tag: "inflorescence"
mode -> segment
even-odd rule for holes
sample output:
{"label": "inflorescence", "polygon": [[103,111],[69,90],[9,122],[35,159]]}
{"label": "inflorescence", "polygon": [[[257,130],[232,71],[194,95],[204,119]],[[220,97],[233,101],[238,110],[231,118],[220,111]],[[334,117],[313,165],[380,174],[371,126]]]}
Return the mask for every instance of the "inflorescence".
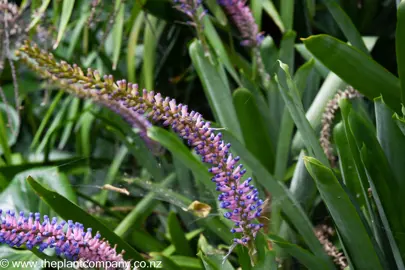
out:
{"label": "inflorescence", "polygon": [[2,215],[4,211],[0,210],[1,231],[0,232],[0,243],[5,243],[12,247],[20,247],[24,245],[29,249],[37,247],[41,252],[48,248],[54,249],[57,255],[72,260],[85,260],[97,262],[124,262],[123,255],[124,251],[118,254],[115,247],[111,247],[107,240],[101,239],[101,235],[97,232],[93,237],[91,228],[85,230],[83,225],[69,220],[68,222],[62,221],[58,223],[57,218],[50,218],[44,214],[42,221],[40,213],[30,213],[27,215],[22,211],[16,215],[15,212],[9,210]]}
{"label": "inflorescence", "polygon": [[140,92],[136,84],[128,83],[124,80],[114,82],[112,75],[101,77],[98,72],[88,69],[86,76],[77,65],[72,66],[64,62],[56,62],[52,54],[39,50],[35,45],[31,46],[28,42],[20,48],[19,53],[26,64],[43,77],[50,80],[63,89],[80,97],[91,99],[108,107],[112,108],[129,122],[133,121],[138,122],[144,117],[156,121],[162,121],[164,125],[169,126],[192,146],[198,154],[202,157],[202,161],[213,165],[209,170],[213,175],[212,181],[216,183],[217,190],[221,192],[218,199],[222,208],[226,209],[225,218],[233,221],[236,226],[232,229],[232,233],[239,233],[242,237],[233,239],[235,243],[251,247],[257,233],[263,225],[255,223],[254,220],[261,215],[263,201],[259,198],[257,189],[251,184],[252,178],[241,181],[246,171],[239,162],[240,158],[233,156],[230,152],[231,144],[223,142],[221,133],[215,134],[209,122],[205,121],[200,113],[193,111],[189,111],[187,105],[177,104],[175,100],[168,97],[163,97],[160,93],[144,90]]}
{"label": "inflorescence", "polygon": [[333,152],[333,148],[331,142],[331,131],[336,114],[339,108],[339,101],[342,99],[352,99],[362,97],[362,95],[356,90],[350,86],[343,92],[339,90],[335,96],[328,102],[324,110],[322,117],[322,126],[320,134],[320,144],[332,167],[336,166],[336,157]]}
{"label": "inflorescence", "polygon": [[232,19],[242,36],[243,40],[241,43],[243,46],[256,47],[260,45],[263,40],[263,36],[262,33],[259,33],[258,26],[255,21],[253,17],[252,13],[250,9],[246,4],[246,0],[218,0],[219,4],[221,4],[226,12]]}

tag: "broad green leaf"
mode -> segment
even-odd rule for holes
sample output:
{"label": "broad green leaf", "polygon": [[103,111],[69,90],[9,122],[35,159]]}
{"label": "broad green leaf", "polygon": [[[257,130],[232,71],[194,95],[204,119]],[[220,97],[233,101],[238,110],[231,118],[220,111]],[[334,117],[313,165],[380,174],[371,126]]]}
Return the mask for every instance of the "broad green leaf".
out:
{"label": "broad green leaf", "polygon": [[[338,123],[335,127],[333,133],[333,138],[336,146],[337,154],[339,161],[340,169],[344,183],[350,191],[353,196],[361,207],[366,207],[364,195],[361,185],[361,181],[358,173],[356,169],[355,162],[354,153],[351,151],[350,144],[346,136],[344,125],[343,123]],[[357,152],[357,148],[353,150]]]}
{"label": "broad green leaf", "polygon": [[279,86],[280,92],[289,111],[291,116],[295,123],[298,129],[303,135],[306,139],[305,141],[306,147],[310,155],[318,158],[325,164],[329,164],[329,163],[319,143],[318,137],[315,133],[306,117],[301,101],[300,95],[297,88],[290,75],[288,66],[281,62],[280,63],[280,70],[279,75],[275,78]]}
{"label": "broad green leaf", "polygon": [[294,197],[302,206],[305,211],[309,213],[315,199],[317,195],[317,190],[314,182],[310,175],[305,167],[304,160],[303,158],[305,154],[302,150],[299,156],[297,164],[295,168],[294,173],[290,185],[290,190]]}
{"label": "broad green leaf", "polygon": [[299,53],[305,60],[315,59],[315,64],[315,68],[323,78],[326,78],[330,72],[328,68],[323,65],[320,61],[316,60],[312,54],[312,53],[308,51],[304,44],[295,44],[295,48]]}
{"label": "broad green leaf", "polygon": [[[275,176],[279,179],[283,179],[285,172],[287,168],[288,159],[290,151],[290,145],[294,127],[294,122],[287,107],[284,107],[283,112],[280,130],[278,137],[276,156],[276,161]],[[294,78],[295,83],[296,83],[300,99],[302,95],[306,86],[308,77],[314,65],[314,61],[310,60],[299,68]]]}
{"label": "broad green leaf", "polygon": [[175,256],[170,256],[169,258],[178,265],[182,269],[188,270],[199,269],[199,270],[203,269],[202,266],[202,265],[199,259],[190,257],[174,255]]}
{"label": "broad green leaf", "polygon": [[[342,121],[348,144],[349,145],[351,154],[358,177],[363,197],[366,203],[365,216],[369,220],[369,224],[373,229],[374,235],[379,243],[383,246],[384,244],[385,232],[383,232],[379,219],[374,210],[372,201],[369,197],[369,190],[370,184],[366,172],[365,168],[361,159],[361,155],[356,143],[356,138],[352,132],[349,121],[349,116],[352,109],[351,103],[346,99],[341,99],[339,102],[340,112],[341,110]],[[343,167],[342,169],[343,174],[345,174]],[[335,138],[338,140],[341,138]],[[337,142],[339,145],[340,141]]]}
{"label": "broad green leaf", "polygon": [[[240,79],[231,62],[228,55],[223,43],[221,39],[208,16],[204,16],[203,20],[204,28],[204,33],[207,38],[207,39],[211,46],[214,50],[217,57],[220,61],[226,68],[226,69],[238,85],[241,85]],[[195,40],[189,48],[189,51],[193,45],[194,47],[196,42]],[[191,53],[190,52],[191,57],[193,57]]]}
{"label": "broad green leaf", "polygon": [[220,67],[212,64],[207,57],[204,56],[204,52],[202,46],[198,40],[195,40],[189,47],[189,51],[194,66],[200,79],[212,109],[217,120],[223,127],[228,129],[235,133],[238,138],[242,137],[240,128],[236,116],[235,109],[232,103],[231,89],[230,91],[228,84],[220,74]]}
{"label": "broad green leaf", "polygon": [[178,220],[175,213],[171,212],[169,215],[168,220],[168,230],[170,234],[171,238],[171,241],[175,247],[176,251],[179,255],[192,256],[194,256],[194,253],[190,247],[184,233]]}
{"label": "broad green leaf", "polygon": [[362,118],[352,110],[349,115],[349,120],[350,128],[356,140],[358,148],[360,152],[362,161],[366,170],[373,196],[375,202],[387,236],[390,242],[392,251],[396,260],[397,265],[403,267],[403,263],[400,257],[405,247],[405,235],[398,233],[404,227],[405,221],[404,209],[396,207],[403,201],[400,192],[398,184],[395,180],[395,177],[390,167],[387,159],[376,137],[372,127]]}
{"label": "broad green leaf", "polygon": [[272,172],[274,168],[275,157],[274,156],[274,148],[269,137],[265,126],[266,124],[260,113],[254,98],[252,94],[247,90],[243,88],[238,88],[233,94],[233,101],[235,106],[236,112],[243,134],[245,144],[248,150],[258,158],[262,163],[265,166]]}
{"label": "broad green leaf", "polygon": [[298,261],[309,269],[314,270],[320,270],[328,268],[326,267],[328,266],[322,264],[313,254],[297,245],[291,243],[287,241],[276,235],[271,234],[267,236],[273,243],[289,253],[291,256],[295,257]]}
{"label": "broad green leaf", "polygon": [[[343,80],[334,73],[330,72],[323,83],[311,105],[307,111],[306,116],[309,121],[311,125],[317,132],[320,131],[321,120],[323,115],[324,109],[328,101],[332,99],[338,90],[343,90],[348,85]],[[302,137],[300,132],[297,132],[293,140],[293,153],[298,153],[304,146]],[[368,49],[371,51],[375,44],[377,39],[373,37],[364,37],[363,39]],[[315,56],[308,51],[313,58]],[[307,49],[304,47],[305,51]],[[321,63],[322,67],[324,65]],[[316,61],[319,62],[319,60]]]}
{"label": "broad green leaf", "polygon": [[314,158],[308,157],[304,157],[306,167],[316,182],[319,192],[331,215],[338,229],[345,248],[349,254],[350,259],[356,269],[384,269],[376,251],[377,246],[370,237],[368,231],[351,200],[336,178],[331,170]]}
{"label": "broad green leaf", "polygon": [[65,31],[71,16],[75,2],[75,0],[63,0],[63,4],[62,9],[60,21],[57,38],[55,44],[53,45],[53,49],[56,49],[58,46],[60,42],[63,37]]}
{"label": "broad green leaf", "polygon": [[357,30],[355,26],[348,15],[344,11],[335,0],[323,0],[323,2],[326,6],[340,28],[350,43],[364,53],[368,55],[368,51],[359,32]]}
{"label": "broad green leaf", "polygon": [[287,31],[293,28],[294,13],[294,9],[295,1],[293,0],[285,0],[280,2],[280,12],[282,20]]}
{"label": "broad green leaf", "polygon": [[124,15],[125,5],[123,1],[116,1],[115,4],[114,10],[119,10],[115,18],[114,25],[112,30],[113,44],[114,47],[113,52],[113,62],[112,69],[115,70],[118,62],[121,49],[122,39],[124,28],[123,30],[124,22]]}
{"label": "broad green leaf", "polygon": [[385,104],[383,98],[377,98],[375,102],[376,123],[377,135],[378,140],[386,156],[391,168],[400,189],[400,194],[405,194],[405,183],[402,179],[404,178],[405,172],[405,157],[404,153],[405,145],[405,137],[395,122],[393,118],[393,111],[388,108]]}
{"label": "broad green leaf", "polygon": [[261,27],[262,15],[262,0],[252,0],[250,3],[250,8],[252,12],[255,22],[258,26],[260,32]]}
{"label": "broad green leaf", "polygon": [[342,42],[335,38],[325,35],[317,35],[304,39],[304,44],[311,53],[327,67],[345,81],[370,99],[373,99],[382,95],[388,106],[396,112],[400,112],[400,86],[398,78],[385,69],[368,56],[355,48]]}
{"label": "broad green leaf", "polygon": [[45,187],[31,177],[28,177],[27,181],[32,188],[44,202],[46,202],[58,215],[67,220],[73,220],[81,223],[86,227],[90,227],[94,230],[97,231],[112,244],[117,244],[118,247],[125,250],[125,257],[128,258],[139,261],[144,261],[143,257],[134,249],[126,242],[120,237],[113,232],[105,225],[74,203],[58,193]]}
{"label": "broad green leaf", "polygon": [[402,2],[398,5],[397,14],[397,19],[396,36],[395,41],[396,39],[396,53],[398,69],[398,74],[400,79],[401,87],[401,92],[402,104],[405,105],[405,53],[404,49],[405,45],[405,1],[400,1]]}

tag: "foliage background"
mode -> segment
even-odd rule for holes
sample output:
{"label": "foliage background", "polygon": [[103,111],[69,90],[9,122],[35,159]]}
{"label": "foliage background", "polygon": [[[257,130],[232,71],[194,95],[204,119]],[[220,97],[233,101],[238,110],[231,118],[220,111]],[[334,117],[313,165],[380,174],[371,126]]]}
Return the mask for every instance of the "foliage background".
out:
{"label": "foliage background", "polygon": [[[5,61],[0,80],[7,102],[0,103],[0,189],[0,208],[30,211],[77,219],[87,226],[103,230],[103,236],[127,250],[126,255],[139,256],[138,251],[147,259],[163,260],[164,269],[277,269],[334,269],[333,257],[328,257],[312,230],[325,223],[339,232],[330,237],[331,245],[337,250],[335,258],[343,258],[351,269],[404,269],[405,242],[402,235],[405,227],[400,200],[403,194],[405,130],[401,109],[404,97],[402,68],[405,62],[401,54],[405,38],[400,22],[405,23],[404,5],[392,0],[283,0],[253,0],[249,2],[256,21],[266,36],[261,49],[263,62],[272,79],[269,87],[263,86],[257,77],[251,51],[239,45],[240,35],[215,0],[203,1],[209,13],[204,19],[204,33],[210,45],[212,61],[204,57],[193,28],[186,23],[187,17],[173,7],[173,2],[162,0],[112,1],[32,0],[16,23],[21,27],[30,29],[26,35],[42,48],[53,52],[57,58],[137,83],[141,86],[174,98],[216,123],[243,161],[259,187],[262,198],[269,201],[264,217],[265,228],[257,240],[259,263],[252,268],[246,249],[238,248],[223,265],[222,260],[233,237],[216,203],[216,193],[204,186],[210,178],[206,166],[171,132],[155,127],[148,134],[162,145],[151,151],[137,134],[120,117],[88,100],[80,100],[41,80],[18,61]],[[367,98],[340,102],[335,121],[332,139],[339,162],[337,167],[331,168],[318,142],[322,114],[328,100],[332,99],[339,88],[343,90],[350,84]],[[1,257],[22,260],[36,260],[44,255],[2,246]],[[209,216],[202,217],[187,208],[194,200],[212,206]],[[24,35],[10,36],[10,51],[17,48]],[[127,189],[130,195],[102,189],[105,184]],[[18,87],[13,82],[13,64],[16,70]],[[278,59],[287,64],[290,71],[278,63]],[[16,3],[23,8],[29,1]],[[16,110],[15,95],[21,108]],[[2,51],[7,48],[3,36]]]}

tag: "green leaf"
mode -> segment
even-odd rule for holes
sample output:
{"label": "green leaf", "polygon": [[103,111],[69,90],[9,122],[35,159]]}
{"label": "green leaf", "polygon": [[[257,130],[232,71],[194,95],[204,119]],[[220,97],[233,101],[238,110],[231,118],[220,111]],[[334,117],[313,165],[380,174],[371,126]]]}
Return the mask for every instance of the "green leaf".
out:
{"label": "green leaf", "polygon": [[266,12],[272,19],[274,23],[278,26],[279,30],[283,33],[285,32],[285,29],[284,24],[280,15],[274,5],[272,1],[273,0],[266,0],[262,1],[263,8]]}
{"label": "green leaf", "polygon": [[137,77],[136,76],[136,64],[137,62],[136,49],[139,48],[138,43],[139,36],[144,23],[144,17],[143,13],[140,13],[137,17],[132,27],[131,32],[129,36],[127,51],[127,66],[128,80],[132,82],[136,81]]}
{"label": "green leaf", "polygon": [[401,258],[401,254],[404,254],[405,246],[405,235],[398,232],[404,227],[405,221],[405,209],[396,207],[402,202],[402,195],[400,192],[398,184],[381,147],[374,133],[373,127],[352,110],[349,115],[350,128],[356,140],[358,148],[360,152],[362,161],[366,170],[373,196],[375,202],[387,236],[390,242],[392,250],[398,266],[404,267]]}
{"label": "green leaf", "polygon": [[344,11],[335,0],[323,0],[323,2],[326,6],[340,28],[350,43],[364,53],[368,55],[368,50],[363,41],[362,37],[358,31],[348,15]]}
{"label": "green leaf", "polygon": [[57,38],[55,43],[53,46],[54,51],[58,46],[60,42],[63,37],[65,31],[71,16],[75,2],[75,0],[63,0],[63,4],[62,9],[60,21]]}
{"label": "green leaf", "polygon": [[257,157],[258,160],[272,172],[274,168],[275,157],[274,156],[274,148],[268,135],[264,120],[261,115],[252,93],[243,88],[238,88],[233,94],[233,100],[240,125],[241,126],[245,144],[248,150]]}
{"label": "green leaf", "polygon": [[181,255],[189,256],[193,256],[195,255],[191,248],[190,247],[184,233],[178,220],[175,213],[171,212],[169,215],[168,220],[168,230],[170,234],[171,238],[171,241],[175,247],[177,253]]}
{"label": "green leaf", "polygon": [[45,187],[31,177],[28,177],[27,181],[32,188],[44,202],[45,202],[63,218],[67,220],[73,220],[82,223],[84,226],[89,227],[96,231],[99,231],[102,236],[107,239],[112,245],[117,244],[118,247],[125,250],[125,256],[126,258],[138,261],[144,261],[143,257],[125,241],[114,233],[108,227],[92,216],[80,207],[63,196],[56,192]]}
{"label": "green leaf", "polygon": [[393,173],[400,189],[399,194],[405,194],[405,182],[401,180],[405,174],[405,156],[403,150],[405,147],[405,137],[395,122],[393,118],[394,112],[387,107],[384,102],[382,98],[377,98],[375,101],[376,127],[377,131],[377,137],[380,144],[387,158]]}
{"label": "green leaf", "polygon": [[[361,207],[366,206],[364,195],[364,193],[362,189],[361,182],[359,175],[356,169],[356,165],[354,166],[352,165],[356,163],[354,156],[354,154],[350,148],[350,144],[346,136],[344,124],[339,122],[334,128],[333,137],[336,147],[339,160],[340,168],[344,184],[346,185],[348,189]],[[353,150],[357,152],[357,148]]]}
{"label": "green leaf", "polygon": [[275,79],[279,86],[280,92],[289,111],[291,116],[295,123],[298,129],[303,135],[306,139],[305,141],[306,147],[310,155],[316,157],[321,160],[325,164],[329,164],[329,163],[319,143],[317,136],[311,126],[309,122],[305,116],[305,113],[301,101],[300,95],[297,88],[290,75],[288,66],[281,62],[280,63],[280,70],[279,75]]}
{"label": "green leaf", "polygon": [[355,48],[342,42],[335,38],[325,35],[317,35],[304,39],[304,44],[311,53],[327,67],[345,81],[370,99],[373,99],[382,95],[388,106],[396,112],[400,112],[400,86],[399,81],[396,77],[373,60],[367,55],[359,51]]}
{"label": "green leaf", "polygon": [[[213,25],[209,17],[210,16],[204,16],[203,20],[205,21],[203,22],[204,28],[204,33],[208,40],[208,41],[213,49],[214,48],[217,57],[220,61],[226,68],[226,69],[238,85],[242,85],[241,84],[239,77],[232,64],[230,60],[227,52],[221,39]],[[197,42],[195,40],[192,44],[193,44]],[[190,48],[194,45],[191,45],[189,49],[192,49]]]}
{"label": "green leaf", "polygon": [[208,58],[204,56],[204,51],[199,41],[195,40],[189,47],[189,51],[193,64],[202,83],[205,92],[216,119],[223,127],[228,129],[235,133],[238,138],[242,137],[240,128],[236,116],[235,109],[232,103],[231,91],[229,88],[228,84],[220,74],[219,65],[215,66],[211,64]]}
{"label": "green leaf", "polygon": [[295,257],[298,261],[309,269],[314,270],[320,270],[328,268],[326,267],[328,266],[322,264],[315,256],[308,251],[298,246],[287,241],[276,235],[271,234],[267,236],[273,243],[289,253],[291,256]]}
{"label": "green leaf", "polygon": [[119,10],[116,16],[114,25],[112,30],[113,44],[114,47],[113,52],[113,64],[112,69],[115,70],[118,62],[121,49],[123,31],[124,22],[124,18],[125,2],[121,1],[116,1],[115,4],[114,10]]}
{"label": "green leaf", "polygon": [[[288,159],[290,151],[290,145],[294,127],[294,122],[287,107],[284,107],[281,124],[280,131],[278,138],[276,156],[276,163],[275,176],[279,179],[284,178],[284,175],[287,168]],[[297,86],[300,99],[303,94],[308,77],[314,65],[314,61],[310,60],[299,68],[295,76],[294,80]]]}
{"label": "green leaf", "polygon": [[168,257],[174,262],[182,269],[188,270],[197,269],[203,269],[200,260],[196,258],[189,257],[183,256],[179,256],[176,255]]}
{"label": "green leaf", "polygon": [[402,104],[404,104],[405,106],[405,54],[404,50],[405,44],[405,2],[401,1],[397,9],[397,17],[396,38],[395,36],[396,44],[396,53],[398,69],[398,74],[400,79]]}
{"label": "green leaf", "polygon": [[321,196],[327,207],[338,229],[345,248],[349,254],[350,259],[356,269],[383,269],[382,265],[376,251],[376,246],[370,238],[367,228],[364,225],[356,209],[351,200],[338,181],[331,170],[314,158],[308,157],[304,157],[305,165],[315,181]]}
{"label": "green leaf", "polygon": [[280,12],[282,20],[285,26],[286,30],[289,30],[293,28],[294,11],[294,7],[295,1],[293,0],[285,0],[280,2]]}

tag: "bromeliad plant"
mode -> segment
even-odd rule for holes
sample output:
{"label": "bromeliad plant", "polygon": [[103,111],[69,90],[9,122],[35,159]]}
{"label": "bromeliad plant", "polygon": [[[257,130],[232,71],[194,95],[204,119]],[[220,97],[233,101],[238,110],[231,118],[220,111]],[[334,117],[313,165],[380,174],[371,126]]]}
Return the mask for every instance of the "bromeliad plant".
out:
{"label": "bromeliad plant", "polygon": [[256,251],[254,244],[254,240],[258,231],[262,228],[264,224],[257,224],[253,221],[261,215],[263,202],[259,197],[258,190],[251,184],[252,178],[248,178],[242,182],[243,177],[247,170],[239,163],[240,157],[234,157],[230,151],[231,144],[223,141],[221,133],[215,134],[212,129],[210,122],[205,121],[200,113],[193,111],[189,112],[187,105],[177,104],[175,100],[144,89],[140,92],[137,84],[128,83],[124,80],[114,81],[111,75],[100,76],[99,72],[88,69],[86,76],[81,68],[76,65],[72,66],[64,62],[58,63],[52,55],[27,42],[20,50],[22,58],[27,65],[44,78],[48,79],[63,89],[79,97],[92,100],[114,110],[133,126],[141,129],[141,136],[148,140],[146,133],[149,123],[144,118],[146,117],[154,121],[162,121],[164,126],[169,126],[192,146],[203,161],[211,165],[209,172],[213,174],[212,181],[216,183],[216,190],[221,192],[218,198],[221,208],[229,210],[223,216],[234,222],[235,226],[231,231],[235,233],[240,233],[241,237],[234,239],[234,243],[248,247],[253,261]]}
{"label": "bromeliad plant", "polygon": [[[31,6],[20,7],[0,0],[0,38],[0,60],[8,59],[0,70],[1,93],[0,116],[0,209],[15,209],[1,216],[0,241],[11,247],[0,246],[0,256],[36,260],[56,255],[61,259],[118,262],[157,260],[163,262],[163,269],[320,269],[405,269],[405,211],[401,206],[405,190],[405,122],[404,118],[405,90],[405,1],[302,1],[282,0],[245,1],[233,0],[211,1],[190,0],[164,1],[33,1]],[[42,23],[58,31],[44,40],[55,40],[51,54],[40,38],[34,46],[32,37]],[[54,90],[45,98],[35,90],[44,88]],[[396,58],[386,49],[396,45]],[[18,43],[23,37],[29,39],[21,48]],[[84,227],[90,227],[99,232],[95,234]],[[44,78],[40,84],[34,75]],[[21,16],[22,10],[33,15]],[[79,222],[56,222],[63,219]],[[396,25],[392,14],[397,11]],[[14,23],[24,18],[21,25]]]}

